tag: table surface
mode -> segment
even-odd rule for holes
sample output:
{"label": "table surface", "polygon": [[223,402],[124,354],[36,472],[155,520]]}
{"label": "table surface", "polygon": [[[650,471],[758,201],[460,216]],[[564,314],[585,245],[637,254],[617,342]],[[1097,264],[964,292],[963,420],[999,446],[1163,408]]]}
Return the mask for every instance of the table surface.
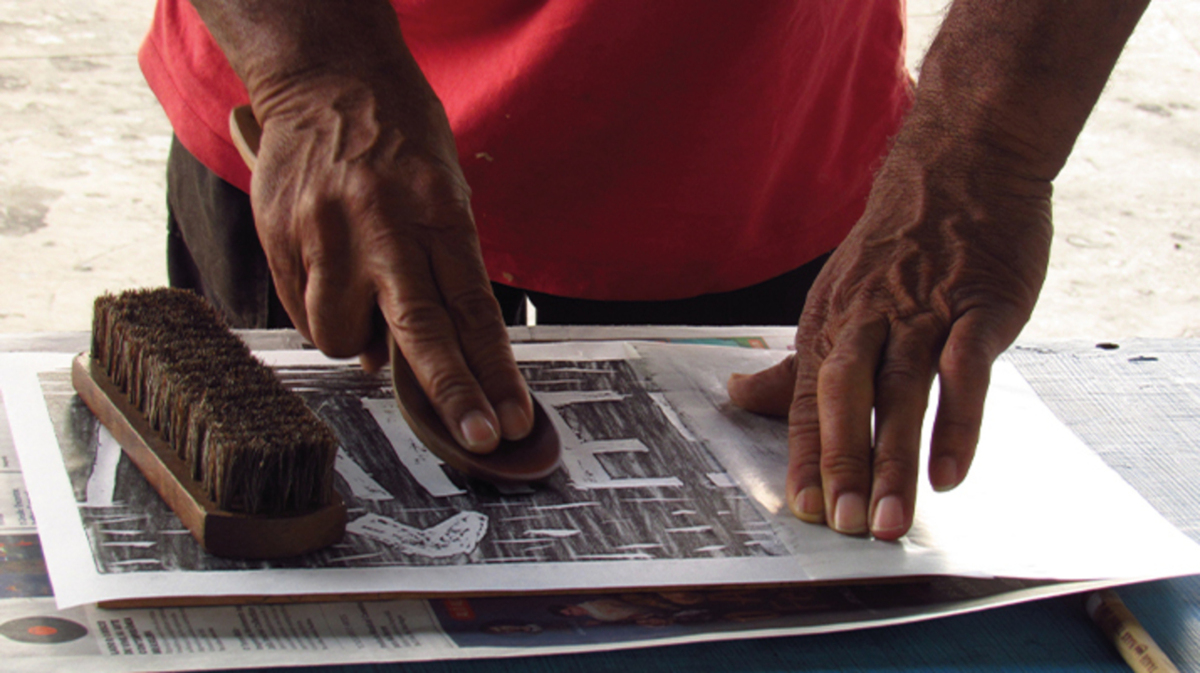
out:
{"label": "table surface", "polygon": [[[701,673],[709,671],[915,671],[920,670],[1129,671],[1084,613],[1080,596],[1069,596],[913,624],[834,634],[659,647],[619,652],[393,665],[327,666],[303,670],[360,673],[398,669],[415,673],[452,671],[488,673],[632,670]],[[1057,415],[1173,524],[1200,543],[1200,340],[1133,340],[1114,344],[1074,341],[1019,344],[1002,356],[1014,364]],[[1181,671],[1200,671],[1200,580],[1198,576],[1127,586],[1118,593]],[[0,335],[0,351],[84,349],[86,335]],[[246,339],[259,348],[294,348],[300,343],[292,332],[248,333]],[[514,333],[516,340],[553,336],[553,331]],[[1136,535],[1114,531],[1136,544]]]}

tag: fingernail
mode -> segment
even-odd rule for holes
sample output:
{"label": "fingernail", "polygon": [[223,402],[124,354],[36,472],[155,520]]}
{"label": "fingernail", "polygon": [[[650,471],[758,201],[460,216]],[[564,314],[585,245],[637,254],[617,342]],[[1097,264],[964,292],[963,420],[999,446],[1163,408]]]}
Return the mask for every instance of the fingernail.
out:
{"label": "fingernail", "polygon": [[871,530],[875,535],[884,535],[904,530],[905,524],[903,505],[901,498],[895,494],[883,497],[876,505]]}
{"label": "fingernail", "polygon": [[933,462],[930,467],[930,483],[934,490],[938,492],[944,492],[952,489],[957,486],[960,480],[957,460],[951,457],[941,457]]}
{"label": "fingernail", "polygon": [[726,381],[726,388],[731,394],[736,395],[743,391],[740,389],[746,384],[742,383],[748,378],[746,375],[738,373],[732,373]]}
{"label": "fingernail", "polygon": [[791,503],[791,510],[797,518],[810,523],[824,523],[825,519],[824,512],[824,499],[822,489],[817,486],[809,486],[798,492]]}
{"label": "fingernail", "polygon": [[532,424],[530,419],[523,409],[521,405],[513,401],[504,401],[497,408],[497,412],[500,422],[502,434],[506,439],[515,440],[524,438],[528,433]]}
{"label": "fingernail", "polygon": [[467,443],[467,448],[473,450],[489,449],[499,440],[499,435],[485,414],[475,409],[464,416],[460,424],[461,432]]}
{"label": "fingernail", "polygon": [[853,534],[860,534],[867,531],[866,511],[864,498],[856,493],[844,493],[837,499],[835,507],[833,528],[840,533]]}

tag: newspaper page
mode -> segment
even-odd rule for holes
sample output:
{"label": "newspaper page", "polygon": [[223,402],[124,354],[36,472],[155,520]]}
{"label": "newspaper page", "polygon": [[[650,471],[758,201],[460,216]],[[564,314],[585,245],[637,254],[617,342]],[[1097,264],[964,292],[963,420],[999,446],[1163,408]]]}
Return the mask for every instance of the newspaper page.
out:
{"label": "newspaper page", "polygon": [[87,670],[96,673],[209,670],[512,657],[603,651],[688,643],[826,633],[913,622],[1096,588],[1099,583],[1058,583],[1023,580],[992,580],[946,577],[895,585],[834,586],[511,597],[155,608],[107,610],[90,606],[58,610],[51,599],[0,599],[0,655],[13,673]]}
{"label": "newspaper page", "polygon": [[[1176,531],[1055,419],[1010,366],[996,369],[978,463],[966,485],[946,495],[923,488],[914,530],[897,544],[844,536],[796,521],[782,504],[786,425],[731,408],[723,386],[731,371],[752,371],[778,360],[780,353],[705,346],[622,342],[531,345],[517,348],[524,375],[552,416],[564,444],[564,467],[545,484],[522,492],[501,492],[455,475],[418,444],[401,421],[386,378],[303,351],[262,353],[280,374],[332,426],[342,442],[338,484],[352,514],[344,542],[310,556],[269,562],[246,562],[205,556],[69,388],[65,358],[10,356],[1,362],[12,432],[30,484],[58,604],[63,607],[108,600],[147,597],[338,595],[404,593],[424,595],[593,591],[946,575],[1063,580],[1135,580],[1200,572],[1198,546]],[[1119,528],[1136,528],[1163,553],[1146,558],[1110,534]],[[1022,498],[1004,497],[1021,483]]]}

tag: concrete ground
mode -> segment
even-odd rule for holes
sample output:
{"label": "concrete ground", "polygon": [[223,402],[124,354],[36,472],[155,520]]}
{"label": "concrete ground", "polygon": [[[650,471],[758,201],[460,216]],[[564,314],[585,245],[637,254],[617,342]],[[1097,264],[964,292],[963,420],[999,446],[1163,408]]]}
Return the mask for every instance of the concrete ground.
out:
{"label": "concrete ground", "polygon": [[[152,14],[153,0],[0,0],[0,289],[0,332],[88,330],[92,297],[106,290],[165,284],[164,165],[170,137],[169,126],[137,70],[135,52]],[[1141,22],[1056,187],[1056,231],[1050,272],[1040,303],[1022,338],[1200,337],[1200,190],[1200,3],[1196,0],[1155,0]],[[915,67],[940,19],[944,0],[910,0],[910,61]]]}

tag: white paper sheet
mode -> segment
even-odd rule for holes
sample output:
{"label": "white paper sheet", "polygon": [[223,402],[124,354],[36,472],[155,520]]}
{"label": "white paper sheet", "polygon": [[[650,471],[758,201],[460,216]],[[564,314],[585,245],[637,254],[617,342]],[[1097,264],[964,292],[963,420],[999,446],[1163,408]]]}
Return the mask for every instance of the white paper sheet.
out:
{"label": "white paper sheet", "polygon": [[[906,575],[1006,576],[1047,579],[1124,581],[1200,573],[1200,548],[1171,527],[1052,416],[1010,365],[996,367],[977,462],[965,485],[947,495],[922,489],[914,531],[898,544],[849,537],[796,521],[782,507],[782,469],[786,459],[783,424],[731,408],[723,384],[731,371],[752,371],[782,358],[781,352],[642,343],[524,345],[516,349],[536,394],[545,395],[564,441],[567,468],[533,494],[500,495],[439,471],[459,492],[447,493],[440,479],[412,474],[396,454],[417,450],[396,439],[397,427],[372,433],[339,429],[358,484],[366,475],[394,499],[343,492],[351,507],[351,531],[343,544],[304,562],[239,564],[199,557],[190,539],[162,519],[151,498],[125,502],[140,476],[120,472],[112,506],[88,507],[78,464],[70,478],[66,464],[94,457],[99,435],[72,403],[63,372],[69,357],[0,355],[0,384],[31,493],[59,603],[63,607],[102,600],[152,596],[330,594],[411,591],[442,593],[511,592],[870,578]],[[389,391],[345,363],[331,363],[313,352],[267,352],[262,355],[327,418],[336,420],[357,409],[354,424],[372,418],[362,400],[386,398]],[[479,538],[448,557],[421,552],[438,547],[438,531],[461,525]]]}

